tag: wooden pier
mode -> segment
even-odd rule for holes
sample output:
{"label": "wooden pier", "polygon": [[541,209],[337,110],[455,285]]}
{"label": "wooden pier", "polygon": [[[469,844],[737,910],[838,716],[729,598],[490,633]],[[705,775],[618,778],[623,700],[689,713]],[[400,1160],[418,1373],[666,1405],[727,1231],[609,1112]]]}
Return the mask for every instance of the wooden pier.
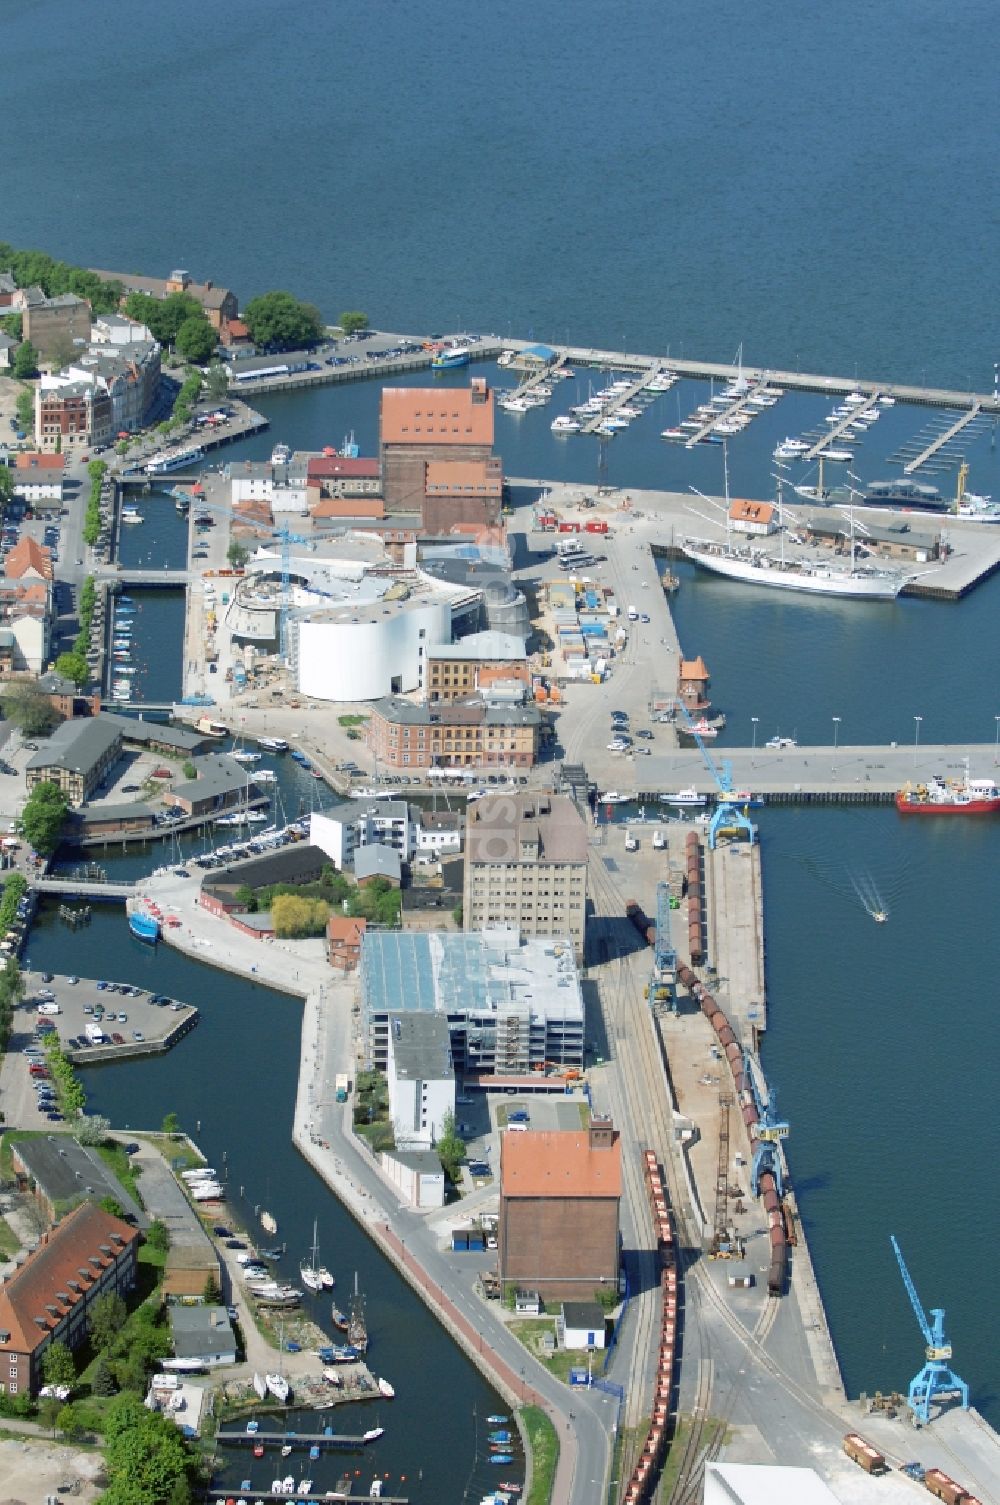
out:
{"label": "wooden pier", "polygon": [[362,1448],[370,1445],[363,1435],[335,1434],[329,1431],[314,1434],[294,1431],[266,1431],[262,1429],[255,1432],[217,1430],[215,1442],[233,1446],[254,1446],[258,1444],[282,1447],[289,1445],[294,1449],[317,1447],[321,1449]]}
{"label": "wooden pier", "polygon": [[950,427],[937,437],[916,457],[903,466],[904,474],[911,474],[922,466],[982,412],[982,404],[976,400],[966,413],[962,414]]}
{"label": "wooden pier", "polygon": [[642,370],[637,379],[622,393],[608,402],[599,413],[585,423],[581,432],[586,435],[595,433],[604,423],[632,400],[654,376],[661,373],[664,368],[654,363],[648,368]]}
{"label": "wooden pier", "polygon": [[[209,1488],[204,1492],[209,1499],[242,1501],[246,1505],[252,1502],[286,1499],[293,1501],[320,1502],[326,1505],[330,1502],[345,1502],[349,1505],[358,1505],[359,1501],[370,1499],[369,1487],[363,1486],[359,1493],[349,1490],[338,1490],[319,1492],[301,1492],[296,1490],[287,1495],[257,1486],[248,1489],[226,1488]],[[409,1505],[409,1497],[386,1494],[383,1490],[378,1497],[384,1505]]]}
{"label": "wooden pier", "polygon": [[721,409],[715,414],[707,418],[702,426],[691,434],[684,447],[690,449],[707,438],[724,422],[729,423],[745,411],[752,401],[768,385],[765,378],[754,380],[742,396],[733,401],[728,407]]}
{"label": "wooden pier", "polygon": [[831,425],[829,432],[820,438],[802,457],[804,461],[810,462],[822,454],[824,450],[837,441],[851,426],[859,417],[860,413],[870,406],[872,402],[877,402],[880,393],[876,390],[871,397],[863,405],[859,405],[853,409],[835,425]]}

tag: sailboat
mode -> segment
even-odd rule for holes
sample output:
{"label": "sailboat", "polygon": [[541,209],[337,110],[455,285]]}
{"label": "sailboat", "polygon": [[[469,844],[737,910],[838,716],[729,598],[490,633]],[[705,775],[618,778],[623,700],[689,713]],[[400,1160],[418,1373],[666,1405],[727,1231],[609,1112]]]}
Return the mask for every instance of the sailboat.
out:
{"label": "sailboat", "polygon": [[368,1343],[368,1336],[364,1310],[364,1296],[359,1292],[357,1271],[355,1272],[354,1291],[351,1303],[348,1327],[348,1343],[359,1353],[363,1354],[367,1351]]}
{"label": "sailboat", "polygon": [[750,542],[734,547],[732,541],[727,453],[724,445],[726,544],[698,538],[681,539],[683,552],[698,568],[739,582],[817,595],[887,601],[895,600],[907,578],[897,572],[856,566],[853,530],[853,507],[851,513],[851,550],[849,566],[802,558],[786,559],[783,505],[783,472],[779,462],[777,480],[777,503],[780,552],[777,557]]}
{"label": "sailboat", "polygon": [[314,1219],[314,1233],[311,1251],[311,1262],[303,1261],[300,1267],[300,1274],[303,1284],[309,1289],[315,1292],[322,1290],[323,1286],[323,1280],[317,1268],[318,1249],[317,1230],[317,1223]]}

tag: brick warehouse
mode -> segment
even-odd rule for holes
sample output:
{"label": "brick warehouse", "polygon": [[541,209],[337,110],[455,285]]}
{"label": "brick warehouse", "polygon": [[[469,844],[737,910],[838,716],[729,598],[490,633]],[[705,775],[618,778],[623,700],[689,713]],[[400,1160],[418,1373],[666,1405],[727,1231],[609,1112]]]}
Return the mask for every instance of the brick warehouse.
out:
{"label": "brick warehouse", "polygon": [[619,1137],[610,1119],[593,1118],[588,1131],[503,1132],[501,1139],[498,1245],[499,1274],[503,1290],[511,1286],[537,1290],[544,1299],[591,1299],[597,1290],[617,1291],[620,1265],[619,1215],[621,1191],[621,1150]]}

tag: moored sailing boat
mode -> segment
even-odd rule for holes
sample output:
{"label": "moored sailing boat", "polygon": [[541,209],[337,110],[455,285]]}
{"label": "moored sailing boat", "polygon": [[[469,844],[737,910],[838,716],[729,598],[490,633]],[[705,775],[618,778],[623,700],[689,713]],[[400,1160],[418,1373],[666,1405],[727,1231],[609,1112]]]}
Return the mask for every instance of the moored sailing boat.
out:
{"label": "moored sailing boat", "polygon": [[351,1303],[349,1320],[347,1332],[349,1345],[356,1349],[359,1353],[363,1354],[367,1351],[368,1343],[368,1336],[364,1308],[364,1296],[359,1292],[357,1271],[355,1273],[354,1292]]}

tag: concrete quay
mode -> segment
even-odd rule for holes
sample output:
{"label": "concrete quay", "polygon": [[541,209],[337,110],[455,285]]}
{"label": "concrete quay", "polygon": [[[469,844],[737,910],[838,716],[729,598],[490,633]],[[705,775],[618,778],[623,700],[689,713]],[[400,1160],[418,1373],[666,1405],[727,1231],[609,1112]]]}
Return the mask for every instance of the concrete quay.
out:
{"label": "concrete quay", "polygon": [[[740,369],[732,362],[701,361],[661,354],[654,355],[610,351],[596,348],[563,344],[549,345],[568,364],[622,370],[664,368],[683,376],[699,379],[734,380],[739,374],[750,384],[763,384],[839,397],[856,390],[872,399],[881,394],[892,396],[898,403],[966,410],[977,404],[988,414],[1000,414],[1000,403],[993,392],[979,393],[911,384],[779,369],[745,364]],[[504,342],[505,348],[522,350],[537,342],[511,339]]]}

